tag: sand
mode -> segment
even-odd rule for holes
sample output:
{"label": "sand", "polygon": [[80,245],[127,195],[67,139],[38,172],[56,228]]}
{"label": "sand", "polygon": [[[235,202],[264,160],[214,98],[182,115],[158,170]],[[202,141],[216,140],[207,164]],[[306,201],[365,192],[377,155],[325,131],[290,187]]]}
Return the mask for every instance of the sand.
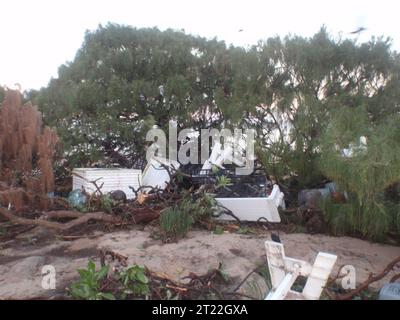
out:
{"label": "sand", "polygon": [[[269,231],[254,235],[246,235],[235,233],[214,234],[207,231],[192,231],[184,238],[175,243],[163,243],[150,237],[151,231],[148,227],[143,230],[134,229],[108,233],[97,232],[90,238],[81,238],[70,241],[58,240],[53,237],[42,243],[34,243],[32,235],[21,237],[13,244],[0,250],[0,299],[20,299],[49,298],[65,292],[65,286],[78,276],[76,269],[85,267],[89,258],[93,258],[99,266],[98,253],[100,249],[108,249],[127,256],[130,264],[134,263],[144,265],[153,271],[162,272],[179,281],[191,272],[202,274],[222,263],[224,270],[231,278],[233,284],[237,284],[256,266],[265,261],[264,241],[270,239]],[[338,258],[333,275],[341,265],[353,265],[356,270],[357,283],[364,281],[370,272],[379,273],[391,260],[400,255],[400,247],[374,243],[349,237],[333,237],[325,235],[295,234],[286,234],[281,232],[279,235],[284,245],[287,256],[313,262],[319,251],[336,254]],[[56,290],[42,289],[42,267],[49,264],[54,266],[56,271]],[[374,284],[373,288],[380,288],[395,273],[391,273],[384,279]]]}

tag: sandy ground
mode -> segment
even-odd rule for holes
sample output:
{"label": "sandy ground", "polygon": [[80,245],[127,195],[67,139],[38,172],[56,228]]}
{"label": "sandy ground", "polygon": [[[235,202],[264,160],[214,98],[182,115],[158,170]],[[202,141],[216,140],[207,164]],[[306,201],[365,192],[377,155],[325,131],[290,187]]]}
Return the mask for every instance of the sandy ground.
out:
{"label": "sandy ground", "polygon": [[[212,268],[217,268],[220,261],[225,271],[232,279],[233,283],[238,283],[256,266],[265,260],[264,241],[270,239],[269,231],[256,235],[243,235],[235,233],[214,234],[206,231],[193,231],[176,243],[165,244],[160,241],[151,239],[149,229],[142,230],[127,230],[103,234],[99,231],[90,238],[82,238],[71,241],[58,240],[53,237],[42,243],[34,243],[33,235],[26,234],[10,247],[4,246],[0,250],[0,299],[25,299],[53,297],[64,292],[65,286],[77,277],[76,268],[85,268],[89,257],[94,259],[99,264],[98,253],[100,249],[107,249],[128,256],[129,262],[145,265],[151,270],[165,273],[178,281],[191,272],[202,275]],[[365,280],[370,272],[376,273],[381,271],[391,260],[400,255],[400,247],[379,244],[348,237],[332,237],[324,235],[294,234],[280,234],[287,256],[306,260],[312,263],[320,250],[338,255],[338,259],[333,274],[335,274],[340,266],[350,264],[356,268],[357,283]],[[46,290],[42,288],[42,267],[49,264],[54,266],[56,271],[56,290]],[[388,281],[389,276],[375,284],[375,289]]]}

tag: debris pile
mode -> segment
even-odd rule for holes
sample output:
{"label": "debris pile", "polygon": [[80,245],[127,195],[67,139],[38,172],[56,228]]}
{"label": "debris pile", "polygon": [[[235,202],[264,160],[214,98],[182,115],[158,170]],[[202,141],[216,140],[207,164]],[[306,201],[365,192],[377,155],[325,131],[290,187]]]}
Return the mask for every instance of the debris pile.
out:
{"label": "debris pile", "polygon": [[[154,272],[145,267],[137,265],[128,266],[127,262],[128,257],[122,255],[111,251],[100,251],[101,271],[96,271],[94,262],[89,261],[87,270],[80,272],[81,278],[78,282],[72,283],[68,290],[72,298],[83,299],[134,299],[141,298],[163,300],[177,299],[182,300],[219,299],[227,299],[233,296],[241,296],[238,293],[225,290],[230,284],[231,280],[223,270],[221,263],[217,268],[210,270],[205,274],[199,275],[192,272],[187,276],[182,278],[182,282],[178,282],[172,279],[167,275],[162,273]],[[93,281],[89,285],[86,280],[88,274],[93,274]]]}

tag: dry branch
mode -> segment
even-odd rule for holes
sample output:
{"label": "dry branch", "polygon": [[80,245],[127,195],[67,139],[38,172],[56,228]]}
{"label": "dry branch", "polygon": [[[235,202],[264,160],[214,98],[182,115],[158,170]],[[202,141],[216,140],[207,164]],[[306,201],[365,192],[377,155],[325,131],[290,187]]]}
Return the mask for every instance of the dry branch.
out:
{"label": "dry branch", "polygon": [[49,211],[44,213],[42,217],[48,219],[53,219],[72,218],[78,218],[84,215],[85,214],[77,211],[63,210],[59,210],[57,211]]}
{"label": "dry branch", "polygon": [[368,286],[374,282],[378,281],[385,277],[399,262],[400,264],[400,256],[399,256],[387,265],[383,271],[377,275],[373,276],[372,273],[370,275],[366,281],[365,281],[361,284],[355,289],[346,294],[340,295],[335,298],[338,300],[348,300],[350,299],[364,290],[368,288]]}
{"label": "dry branch", "polygon": [[50,212],[50,216],[54,217],[58,216],[58,218],[63,217],[78,217],[71,221],[66,223],[62,223],[44,220],[45,219],[28,219],[16,216],[8,210],[4,208],[0,208],[0,215],[4,217],[12,222],[16,224],[27,225],[33,225],[40,226],[52,229],[59,231],[66,231],[82,224],[86,223],[91,220],[99,221],[116,224],[123,222],[120,218],[101,212],[95,212],[83,214],[79,212],[70,211],[72,212],[62,211],[58,214],[57,212]]}

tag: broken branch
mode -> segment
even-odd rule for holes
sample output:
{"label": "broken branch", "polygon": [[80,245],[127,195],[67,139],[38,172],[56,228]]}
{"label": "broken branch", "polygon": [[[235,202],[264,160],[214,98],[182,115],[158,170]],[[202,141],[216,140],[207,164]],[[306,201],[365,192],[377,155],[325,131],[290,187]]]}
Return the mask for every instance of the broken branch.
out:
{"label": "broken branch", "polygon": [[63,211],[58,214],[57,212],[50,212],[50,216],[55,217],[77,217],[77,218],[67,223],[60,223],[46,220],[42,219],[28,219],[16,216],[8,210],[4,208],[0,208],[0,215],[4,217],[12,222],[16,224],[27,225],[33,225],[45,227],[59,231],[66,231],[75,227],[82,224],[86,223],[91,220],[93,220],[116,224],[117,223],[122,223],[121,219],[102,212],[95,212],[83,214],[79,212],[73,212]]}
{"label": "broken branch", "polygon": [[372,273],[370,275],[367,280],[363,282],[360,286],[346,294],[340,295],[335,298],[338,300],[348,300],[358,294],[362,291],[368,288],[368,286],[372,283],[380,280],[386,276],[399,262],[400,264],[400,256],[399,256],[387,265],[385,269],[380,273],[377,275],[373,276]]}

